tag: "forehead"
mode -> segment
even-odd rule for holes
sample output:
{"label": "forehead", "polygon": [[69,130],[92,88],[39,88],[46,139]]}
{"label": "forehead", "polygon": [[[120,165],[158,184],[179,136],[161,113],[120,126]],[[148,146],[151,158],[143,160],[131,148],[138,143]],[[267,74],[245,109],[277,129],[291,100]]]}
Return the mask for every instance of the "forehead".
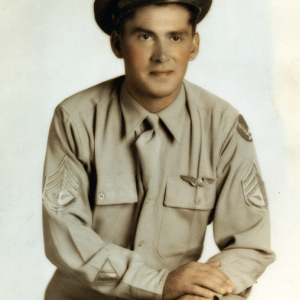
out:
{"label": "forehead", "polygon": [[157,5],[153,5],[145,6],[137,8],[131,17],[126,21],[125,26],[125,30],[136,27],[140,27],[152,30],[153,31],[177,31],[184,28],[192,27],[189,22],[191,15],[188,9],[183,6],[171,3],[169,4]]}

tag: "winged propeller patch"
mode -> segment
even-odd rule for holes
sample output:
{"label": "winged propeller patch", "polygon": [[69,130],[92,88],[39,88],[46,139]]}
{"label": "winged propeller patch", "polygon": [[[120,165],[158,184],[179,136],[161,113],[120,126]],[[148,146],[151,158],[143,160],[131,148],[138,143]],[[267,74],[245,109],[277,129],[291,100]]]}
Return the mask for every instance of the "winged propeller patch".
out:
{"label": "winged propeller patch", "polygon": [[203,187],[207,185],[211,184],[216,180],[212,178],[208,178],[202,177],[204,178],[198,178],[190,176],[186,176],[182,175],[179,177],[185,181],[191,184],[192,186],[197,187]]}

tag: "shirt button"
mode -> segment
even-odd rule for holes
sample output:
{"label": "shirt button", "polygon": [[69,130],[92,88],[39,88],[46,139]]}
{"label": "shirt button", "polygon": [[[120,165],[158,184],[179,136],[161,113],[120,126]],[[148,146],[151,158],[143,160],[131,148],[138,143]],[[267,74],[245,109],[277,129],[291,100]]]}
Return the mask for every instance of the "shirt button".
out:
{"label": "shirt button", "polygon": [[104,200],[105,199],[105,195],[102,193],[100,193],[98,197],[100,201],[101,200]]}
{"label": "shirt button", "polygon": [[140,241],[138,246],[141,247],[145,244],[145,241]]}
{"label": "shirt button", "polygon": [[198,199],[197,202],[197,204],[201,204],[201,199]]}

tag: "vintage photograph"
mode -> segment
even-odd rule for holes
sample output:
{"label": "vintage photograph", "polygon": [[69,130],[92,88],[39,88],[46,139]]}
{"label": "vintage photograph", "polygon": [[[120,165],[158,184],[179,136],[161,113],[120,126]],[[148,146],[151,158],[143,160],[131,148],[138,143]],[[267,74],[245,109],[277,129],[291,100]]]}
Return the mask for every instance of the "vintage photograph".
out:
{"label": "vintage photograph", "polygon": [[0,132],[3,142],[0,152],[0,250],[0,300],[94,300],[135,299],[190,300],[268,300],[297,299],[299,283],[300,178],[299,111],[300,74],[299,5],[296,1],[285,1],[157,0],[144,0],[36,1],[14,1],[0,0],[1,35],[0,58],[0,125]]}

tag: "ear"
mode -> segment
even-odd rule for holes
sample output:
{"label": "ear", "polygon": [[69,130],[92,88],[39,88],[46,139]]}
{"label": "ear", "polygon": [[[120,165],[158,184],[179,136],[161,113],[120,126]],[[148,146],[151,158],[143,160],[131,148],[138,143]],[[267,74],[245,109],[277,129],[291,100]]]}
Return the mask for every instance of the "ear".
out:
{"label": "ear", "polygon": [[110,39],[111,47],[113,52],[117,58],[123,58],[123,55],[121,49],[121,39],[119,34],[115,31],[114,30],[111,34]]}
{"label": "ear", "polygon": [[194,60],[197,56],[199,51],[200,39],[198,31],[197,33],[196,31],[193,37],[192,46],[190,56],[190,60]]}

